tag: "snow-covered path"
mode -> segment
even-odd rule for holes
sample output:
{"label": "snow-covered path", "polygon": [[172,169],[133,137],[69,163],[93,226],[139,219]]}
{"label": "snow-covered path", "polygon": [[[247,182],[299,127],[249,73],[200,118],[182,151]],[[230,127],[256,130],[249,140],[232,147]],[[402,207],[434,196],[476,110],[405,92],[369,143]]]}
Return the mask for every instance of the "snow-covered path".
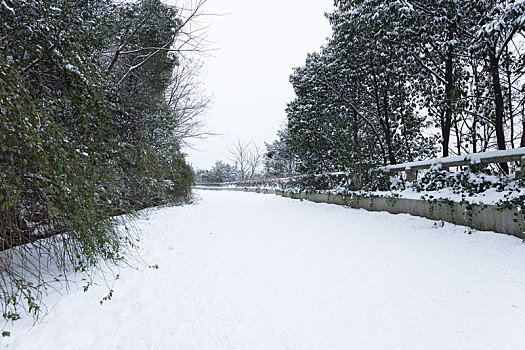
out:
{"label": "snow-covered path", "polygon": [[47,305],[51,307],[47,316],[32,328],[30,320],[24,319],[6,327],[13,333],[11,337],[0,340],[9,349],[400,349],[525,349],[525,243],[514,237],[476,231],[469,236],[463,227],[448,224],[435,230],[431,221],[406,215],[394,215],[293,200],[270,195],[235,192],[198,191],[200,204],[156,210],[138,224],[143,231],[142,256],[151,264],[159,264],[159,270],[121,269],[112,301],[98,304],[108,289],[95,287],[87,293],[75,289],[67,296],[51,295],[46,298]]}

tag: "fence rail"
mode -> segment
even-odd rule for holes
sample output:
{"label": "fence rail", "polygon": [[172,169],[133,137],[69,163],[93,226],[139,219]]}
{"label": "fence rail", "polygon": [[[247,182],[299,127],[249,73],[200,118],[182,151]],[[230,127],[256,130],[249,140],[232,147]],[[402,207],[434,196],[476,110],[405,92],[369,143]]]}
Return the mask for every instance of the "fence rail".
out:
{"label": "fence rail", "polygon": [[443,167],[451,167],[473,165],[500,163],[518,161],[520,162],[520,171],[517,172],[517,177],[525,177],[525,147],[524,147],[501,151],[495,151],[476,153],[458,156],[439,158],[422,161],[398,164],[385,166],[372,170],[372,174],[383,172],[387,173],[402,172],[406,172],[408,181],[415,179],[417,170],[428,169],[434,166],[439,165]]}
{"label": "fence rail", "polygon": [[[516,174],[516,178],[525,178],[525,147],[507,150],[484,152],[426,160],[379,167],[369,171],[371,175],[382,173],[406,172],[407,180],[411,181],[415,180],[418,170],[428,169],[434,166],[450,167],[479,165],[509,162],[520,162],[520,169]],[[328,173],[303,175],[296,175],[287,177],[275,178],[268,178],[225,183],[200,183],[197,185],[208,186],[223,186],[254,183],[258,183],[262,181],[273,183],[312,176],[330,176],[351,175],[345,172],[332,172]]]}

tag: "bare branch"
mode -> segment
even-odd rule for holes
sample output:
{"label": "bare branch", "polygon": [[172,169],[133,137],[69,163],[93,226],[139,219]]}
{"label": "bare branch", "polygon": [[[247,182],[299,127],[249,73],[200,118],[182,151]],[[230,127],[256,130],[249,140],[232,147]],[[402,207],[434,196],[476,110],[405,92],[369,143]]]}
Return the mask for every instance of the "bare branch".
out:
{"label": "bare branch", "polygon": [[132,32],[119,47],[115,52],[115,53],[111,62],[106,71],[108,73],[110,72],[118,60],[120,54],[123,49],[128,45],[131,40],[138,32],[144,25],[149,17],[150,17],[151,13],[152,10],[150,9],[139,23]]}
{"label": "bare branch", "polygon": [[238,139],[227,149],[230,154],[230,160],[235,161],[235,166],[239,172],[240,178],[241,181],[245,180],[249,166],[249,148],[252,142],[245,143]]}

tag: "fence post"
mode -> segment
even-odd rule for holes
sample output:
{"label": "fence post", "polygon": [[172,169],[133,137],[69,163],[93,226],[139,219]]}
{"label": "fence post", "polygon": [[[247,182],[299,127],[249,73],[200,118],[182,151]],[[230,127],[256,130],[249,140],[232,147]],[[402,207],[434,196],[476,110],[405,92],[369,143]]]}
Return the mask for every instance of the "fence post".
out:
{"label": "fence post", "polygon": [[406,167],[408,168],[405,168],[406,175],[406,179],[408,182],[412,182],[416,180],[417,175],[416,171],[410,168],[411,167]]}
{"label": "fence post", "polygon": [[521,171],[519,172],[518,173],[516,177],[519,179],[525,179],[525,156],[522,156],[520,162]]}
{"label": "fence post", "polygon": [[361,173],[359,172],[353,176],[353,178],[354,186],[355,190],[360,190],[362,185],[361,180]]}

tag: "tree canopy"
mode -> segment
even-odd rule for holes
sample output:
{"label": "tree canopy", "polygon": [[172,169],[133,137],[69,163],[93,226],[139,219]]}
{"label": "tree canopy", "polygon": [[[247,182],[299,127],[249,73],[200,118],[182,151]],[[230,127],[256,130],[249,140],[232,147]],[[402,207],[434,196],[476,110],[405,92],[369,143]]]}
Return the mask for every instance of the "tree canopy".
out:
{"label": "tree canopy", "polygon": [[[132,2],[119,2],[96,0],[5,0],[0,3],[0,254],[11,257],[0,260],[0,298],[5,318],[15,319],[21,302],[31,312],[37,312],[40,288],[58,276],[61,270],[71,268],[80,271],[87,271],[96,267],[100,260],[116,262],[123,258],[123,252],[134,244],[134,239],[117,222],[118,215],[129,214],[146,207],[179,202],[188,198],[194,175],[181,150],[182,134],[188,135],[188,116],[167,99],[165,93],[173,84],[181,57],[175,43],[197,10],[188,18],[182,18],[181,9],[157,0],[143,0]],[[171,89],[172,98],[181,93],[180,89]]]}
{"label": "tree canopy", "polygon": [[[332,36],[319,52],[309,54],[304,65],[295,69],[290,79],[297,97],[288,104],[286,130],[280,134],[278,144],[287,146],[278,148],[288,159],[293,159],[300,173],[316,173],[340,171],[359,172],[372,166],[418,160],[435,156],[439,150],[443,156],[525,146],[525,113],[524,46],[525,4],[521,1],[461,1],[445,0],[427,1],[341,0],[335,2],[336,10],[327,16],[332,26]],[[508,164],[500,164],[501,171],[508,173]]]}

